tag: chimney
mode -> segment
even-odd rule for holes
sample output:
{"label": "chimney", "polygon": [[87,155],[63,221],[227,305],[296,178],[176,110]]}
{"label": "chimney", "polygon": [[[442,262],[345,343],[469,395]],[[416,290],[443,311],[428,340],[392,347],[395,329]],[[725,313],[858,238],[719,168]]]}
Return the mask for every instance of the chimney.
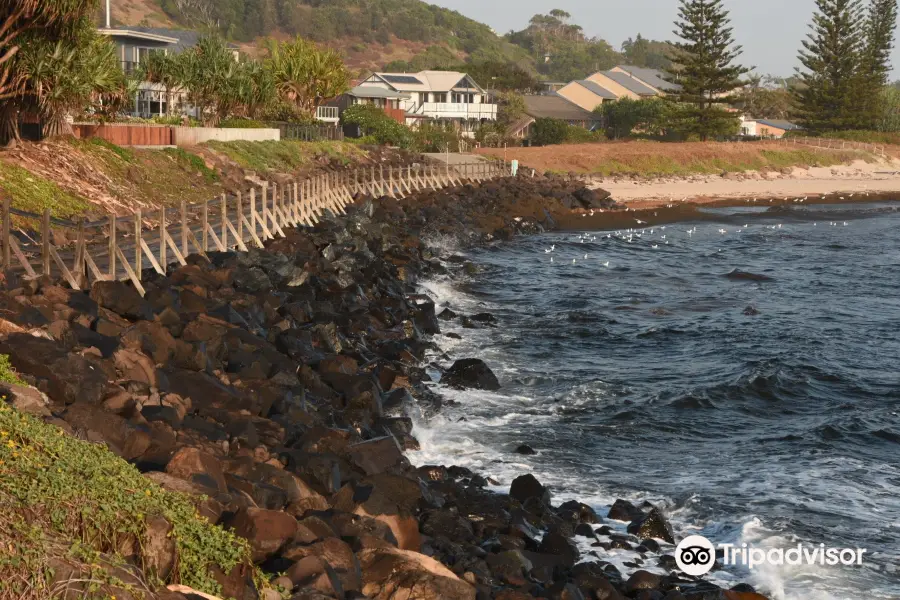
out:
{"label": "chimney", "polygon": [[106,7],[105,20],[106,28],[109,29],[111,28],[111,11],[110,4],[111,0],[106,0]]}

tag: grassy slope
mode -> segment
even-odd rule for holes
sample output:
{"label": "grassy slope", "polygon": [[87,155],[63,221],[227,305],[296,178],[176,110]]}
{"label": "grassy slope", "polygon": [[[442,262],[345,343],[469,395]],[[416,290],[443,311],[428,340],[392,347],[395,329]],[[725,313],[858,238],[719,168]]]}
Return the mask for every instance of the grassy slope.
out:
{"label": "grassy slope", "polygon": [[840,151],[790,147],[774,143],[700,143],[615,142],[609,143],[506,149],[483,149],[481,153],[493,156],[519,160],[521,164],[543,171],[589,173],[605,176],[625,175],[646,177],[681,176],[696,174],[715,174],[753,170],[778,170],[789,167],[830,166],[860,160],[873,161],[874,157],[865,153],[854,151]]}
{"label": "grassy slope", "polygon": [[60,429],[18,412],[0,401],[0,599],[36,600],[51,597],[52,565],[64,562],[90,574],[90,598],[115,598],[115,590],[138,591],[134,583],[129,584],[114,574],[130,563],[116,552],[132,546],[131,539],[143,546],[147,521],[154,517],[164,517],[173,527],[170,536],[175,539],[178,569],[168,578],[214,595],[221,590],[209,571],[210,565],[218,565],[228,572],[234,565],[249,562],[249,547],[246,542],[199,516],[192,500],[186,496],[166,491],[142,476],[136,469],[101,446],[70,437]]}
{"label": "grassy slope", "polygon": [[55,217],[73,219],[82,216],[96,217],[112,212],[120,215],[131,214],[136,207],[147,211],[163,205],[176,205],[183,200],[190,203],[214,198],[223,191],[245,186],[244,178],[248,170],[264,177],[284,173],[293,174],[316,167],[324,159],[346,162],[364,159],[367,151],[351,144],[336,142],[250,142],[216,143],[191,149],[135,150],[120,147],[98,140],[60,140],[36,144],[23,144],[14,151],[0,152],[0,193],[10,194],[13,207],[38,214],[48,207]]}

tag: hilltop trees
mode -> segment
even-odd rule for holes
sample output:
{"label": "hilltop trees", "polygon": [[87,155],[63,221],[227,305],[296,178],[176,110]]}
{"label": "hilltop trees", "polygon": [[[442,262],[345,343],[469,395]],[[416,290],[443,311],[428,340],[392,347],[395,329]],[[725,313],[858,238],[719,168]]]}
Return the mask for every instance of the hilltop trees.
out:
{"label": "hilltop trees", "polygon": [[621,49],[625,63],[633,66],[651,68],[667,71],[671,69],[672,62],[670,57],[672,52],[672,46],[667,42],[656,41],[645,38],[639,33],[634,39],[630,38],[623,42]]}
{"label": "hilltop trees", "polygon": [[731,134],[737,132],[738,122],[734,114],[721,107],[732,100],[730,93],[743,84],[739,78],[750,70],[734,63],[735,59],[742,53],[741,47],[734,44],[728,11],[722,6],[722,0],[682,0],[675,32],[682,41],[673,43],[674,50],[672,60],[677,65],[679,90],[670,97],[684,105],[678,128],[685,134],[694,134],[705,140],[713,136]]}

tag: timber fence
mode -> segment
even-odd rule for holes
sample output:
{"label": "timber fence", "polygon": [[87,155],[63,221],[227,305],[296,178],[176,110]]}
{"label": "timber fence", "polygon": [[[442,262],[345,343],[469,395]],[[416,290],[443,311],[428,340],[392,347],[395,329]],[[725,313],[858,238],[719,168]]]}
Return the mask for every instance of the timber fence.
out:
{"label": "timber fence", "polygon": [[[170,264],[185,265],[189,254],[205,255],[210,251],[248,251],[250,247],[262,248],[264,241],[284,236],[287,227],[313,226],[329,213],[335,215],[346,214],[345,209],[358,194],[402,198],[422,190],[433,190],[509,176],[510,164],[503,162],[475,162],[453,165],[422,164],[404,167],[375,167],[329,173],[285,184],[264,182],[234,195],[224,195],[199,203],[169,207],[91,222],[57,219],[48,208],[40,215],[12,208],[8,193],[3,198],[0,231],[3,269],[23,272],[28,278],[61,277],[74,289],[89,289],[92,282],[106,280],[129,280],[142,296],[145,292],[141,281],[145,266],[164,276]],[[73,231],[75,244],[54,242],[53,228]],[[37,222],[37,227],[13,228],[13,218],[18,222]]]}
{"label": "timber fence", "polygon": [[788,144],[801,145],[825,149],[848,149],[866,151],[877,155],[883,158],[887,158],[886,146],[882,145],[856,141],[831,138],[826,138],[795,136],[787,136],[779,139],[780,142]]}

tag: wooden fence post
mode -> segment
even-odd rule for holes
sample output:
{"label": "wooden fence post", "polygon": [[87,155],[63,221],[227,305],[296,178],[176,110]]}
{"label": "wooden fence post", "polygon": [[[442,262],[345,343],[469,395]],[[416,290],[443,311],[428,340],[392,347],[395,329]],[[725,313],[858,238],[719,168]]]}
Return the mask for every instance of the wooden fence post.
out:
{"label": "wooden fence post", "polygon": [[164,275],[167,270],[167,245],[166,210],[163,206],[159,211],[159,235],[160,239],[159,256],[159,262]]}
{"label": "wooden fence post", "polygon": [[255,187],[251,187],[250,192],[250,218],[249,223],[252,232],[251,237],[255,236],[257,227],[256,224],[257,213],[256,212],[256,191]]}
{"label": "wooden fence post", "polygon": [[228,251],[228,239],[227,216],[227,194],[223,193],[221,197],[221,240],[226,252]]}
{"label": "wooden fence post", "polygon": [[240,244],[243,243],[243,223],[244,219],[243,210],[242,191],[238,190],[237,194],[236,203],[236,209],[237,213],[236,217],[237,223],[237,231]]}
{"label": "wooden fence post", "polygon": [[84,220],[82,216],[79,220],[78,232],[76,244],[75,261],[74,267],[75,271],[75,276],[78,287],[83,289],[85,286],[85,261],[84,254],[86,250],[85,245],[86,244]]}
{"label": "wooden fence post", "polygon": [[11,197],[5,193],[3,200],[2,216],[3,240],[3,267],[5,271],[11,267],[11,243],[10,238],[11,234],[10,211]]}
{"label": "wooden fence post", "polygon": [[110,280],[116,281],[116,252],[117,248],[116,239],[116,219],[114,215],[110,215],[109,220],[109,271],[108,275]]}
{"label": "wooden fence post", "polygon": [[208,241],[208,226],[209,222],[208,217],[208,200],[204,198],[202,206],[202,229],[201,246],[203,251],[207,252],[209,248]]}
{"label": "wooden fence post", "polygon": [[135,272],[139,280],[141,278],[142,268],[143,249],[141,244],[142,240],[142,223],[141,210],[139,207],[135,212],[135,218],[134,222],[135,230]]}
{"label": "wooden fence post", "polygon": [[50,209],[48,208],[43,211],[42,222],[42,232],[41,236],[42,246],[42,274],[49,277],[51,274],[50,238]]}
{"label": "wooden fence post", "polygon": [[181,252],[183,257],[185,258],[189,255],[188,236],[187,206],[185,201],[181,201],[181,239],[182,243]]}

